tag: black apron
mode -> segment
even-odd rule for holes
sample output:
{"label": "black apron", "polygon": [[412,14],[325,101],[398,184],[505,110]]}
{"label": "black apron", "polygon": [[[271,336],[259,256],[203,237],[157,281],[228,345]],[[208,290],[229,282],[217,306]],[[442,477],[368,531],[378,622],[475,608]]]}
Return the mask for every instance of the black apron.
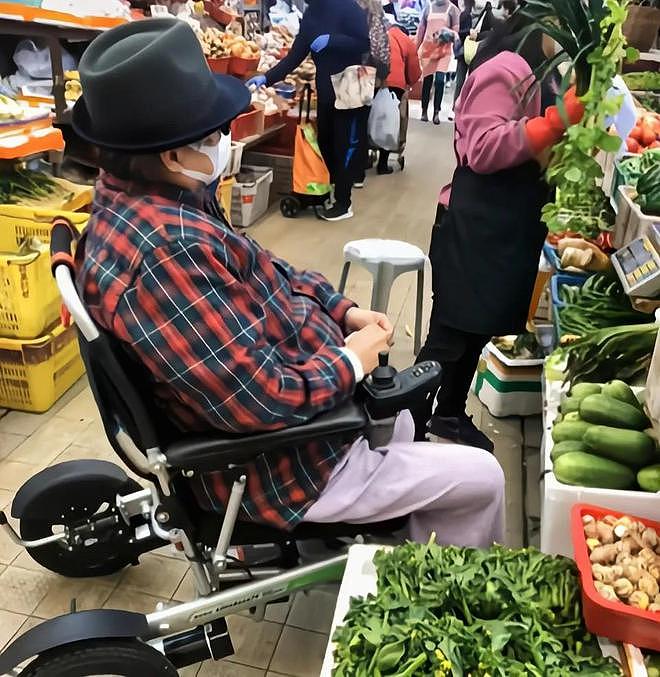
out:
{"label": "black apron", "polygon": [[450,204],[441,221],[433,230],[430,255],[433,268],[434,315],[441,324],[467,332],[491,336],[520,333],[524,331],[532,294],[537,274],[540,255],[547,231],[540,219],[542,206],[548,201],[549,191],[537,163],[533,161],[489,175],[478,174],[463,165],[456,169],[452,183]]}

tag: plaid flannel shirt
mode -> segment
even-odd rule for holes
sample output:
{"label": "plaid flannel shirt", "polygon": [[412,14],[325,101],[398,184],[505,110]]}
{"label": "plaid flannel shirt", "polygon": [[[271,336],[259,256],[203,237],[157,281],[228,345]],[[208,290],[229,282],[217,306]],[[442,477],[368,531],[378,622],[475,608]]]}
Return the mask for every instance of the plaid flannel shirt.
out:
{"label": "plaid flannel shirt", "polygon": [[[146,366],[152,377],[155,400],[184,432],[216,429],[232,433],[251,433],[294,426],[338,405],[355,391],[355,373],[344,351],[343,323],[347,310],[353,305],[317,273],[299,272],[204,210],[201,198],[174,186],[147,186],[123,182],[106,174],[99,180],[83,252],[78,255],[78,283],[93,319],[124,343],[129,353]],[[247,485],[242,507],[244,517],[283,528],[293,528],[316,499],[345,451],[324,441],[259,457],[247,466]],[[231,481],[220,472],[211,472],[192,479],[194,491],[203,508],[222,511],[230,493]]]}

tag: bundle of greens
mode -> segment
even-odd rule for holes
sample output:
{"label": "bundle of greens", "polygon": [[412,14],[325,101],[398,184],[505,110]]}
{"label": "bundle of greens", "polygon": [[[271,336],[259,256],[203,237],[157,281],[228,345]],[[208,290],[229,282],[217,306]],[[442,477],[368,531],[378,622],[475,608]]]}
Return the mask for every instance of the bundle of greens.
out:
{"label": "bundle of greens", "polygon": [[560,298],[566,305],[558,310],[562,333],[577,336],[582,336],[601,328],[631,324],[638,324],[646,320],[652,323],[654,315],[643,315],[633,308],[618,279],[605,274],[595,274],[586,279],[583,285],[562,285],[559,292]]}
{"label": "bundle of greens", "polygon": [[643,153],[628,157],[618,163],[618,168],[623,180],[622,184],[636,188],[639,177],[644,173],[655,167],[660,167],[660,149],[646,149]]}
{"label": "bundle of greens", "polygon": [[621,674],[618,666],[601,655],[596,642],[585,630],[581,617],[580,594],[575,566],[569,559],[551,557],[534,550],[511,550],[498,546],[485,550],[408,543],[389,552],[381,551],[374,557],[378,573],[378,593],[363,599],[353,599],[344,623],[335,634],[335,677],[451,677],[561,677],[570,674],[607,676]]}
{"label": "bundle of greens", "polygon": [[576,383],[587,382],[601,383],[618,379],[630,384],[647,374],[651,361],[658,331],[658,323],[650,322],[645,324],[611,327],[593,332],[567,346],[556,349],[548,359],[545,370],[564,373],[564,382]]}
{"label": "bundle of greens", "polygon": [[44,198],[49,198],[62,189],[51,177],[44,173],[15,168],[8,172],[0,173],[0,204],[26,204]]}
{"label": "bundle of greens", "polygon": [[[535,21],[530,30],[539,29],[555,40],[562,48],[557,55],[535,71],[536,79],[542,79],[562,63],[569,63],[562,84],[562,92],[567,89],[574,74],[576,85],[576,91],[585,105],[585,114],[580,123],[569,127],[564,137],[553,149],[553,156],[546,174],[549,183],[556,188],[555,200],[544,207],[543,219],[551,232],[573,231],[589,238],[596,238],[601,231],[610,229],[614,220],[611,206],[599,184],[604,172],[594,157],[597,151],[616,152],[621,144],[621,139],[606,132],[606,120],[617,113],[622,103],[622,97],[608,97],[609,88],[623,58],[635,60],[636,50],[627,50],[622,28],[627,15],[628,0],[534,0],[525,4],[522,11]],[[563,100],[559,97],[557,103],[560,113],[567,119]]]}

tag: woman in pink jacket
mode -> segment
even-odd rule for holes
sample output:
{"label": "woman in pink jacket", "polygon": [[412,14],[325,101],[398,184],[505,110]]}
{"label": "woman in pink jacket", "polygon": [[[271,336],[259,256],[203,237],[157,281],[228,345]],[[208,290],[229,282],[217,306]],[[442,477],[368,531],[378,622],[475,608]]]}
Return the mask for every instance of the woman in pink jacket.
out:
{"label": "woman in pink jacket", "polygon": [[[455,151],[457,165],[451,185],[442,190],[429,253],[433,270],[433,305],[428,338],[418,357],[419,361],[434,359],[443,365],[443,380],[432,417],[432,398],[415,413],[418,439],[429,431],[440,437],[493,451],[493,443],[476,428],[465,412],[467,394],[482,350],[492,336],[523,333],[541,251],[547,231],[541,220],[541,210],[550,195],[542,173],[548,149],[564,135],[565,127],[554,103],[557,90],[555,76],[536,84],[532,71],[555,53],[554,42],[539,32],[531,33],[521,46],[529,22],[520,12],[493,32],[480,46],[456,106]],[[569,121],[578,122],[584,110],[571,91],[565,98]]]}

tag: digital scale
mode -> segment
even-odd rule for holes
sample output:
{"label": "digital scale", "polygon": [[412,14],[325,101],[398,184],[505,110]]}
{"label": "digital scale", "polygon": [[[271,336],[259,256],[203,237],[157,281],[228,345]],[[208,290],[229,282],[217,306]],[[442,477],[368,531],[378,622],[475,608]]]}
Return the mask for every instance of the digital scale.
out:
{"label": "digital scale", "polygon": [[655,223],[650,228],[647,234],[634,240],[617,251],[611,256],[611,260],[625,291],[629,296],[653,299],[660,297],[660,223]]}

